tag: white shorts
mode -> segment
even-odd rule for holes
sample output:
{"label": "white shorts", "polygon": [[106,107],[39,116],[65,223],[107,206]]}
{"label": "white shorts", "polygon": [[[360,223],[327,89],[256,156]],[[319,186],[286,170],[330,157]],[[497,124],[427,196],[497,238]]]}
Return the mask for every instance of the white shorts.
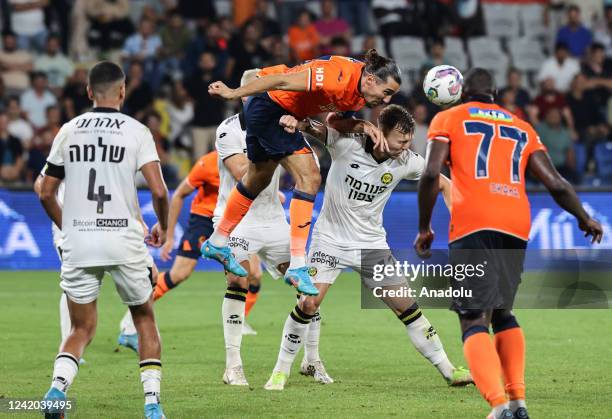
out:
{"label": "white shorts", "polygon": [[386,277],[383,282],[377,282],[372,277],[372,264],[377,263],[394,264],[396,260],[389,249],[382,249],[368,250],[364,253],[361,249],[341,249],[334,245],[317,239],[313,239],[309,251],[307,262],[310,269],[309,272],[313,283],[318,283],[333,284],[344,268],[349,268],[360,274],[363,284],[370,289],[381,286],[402,285],[407,284],[407,279],[402,276]]}
{"label": "white shorts", "polygon": [[234,256],[239,263],[249,259],[252,255],[257,254],[265,265],[270,274],[276,279],[282,276],[276,266],[290,261],[290,228],[286,220],[282,219],[275,224],[254,225],[250,223],[240,223],[232,233],[229,238],[228,246],[230,247]]}
{"label": "white shorts", "polygon": [[105,273],[109,273],[123,302],[130,307],[144,304],[150,298],[152,291],[152,260],[149,254],[144,260],[138,262],[120,265],[83,268],[62,265],[60,286],[71,300],[78,304],[86,304],[92,302],[98,298],[102,279]]}

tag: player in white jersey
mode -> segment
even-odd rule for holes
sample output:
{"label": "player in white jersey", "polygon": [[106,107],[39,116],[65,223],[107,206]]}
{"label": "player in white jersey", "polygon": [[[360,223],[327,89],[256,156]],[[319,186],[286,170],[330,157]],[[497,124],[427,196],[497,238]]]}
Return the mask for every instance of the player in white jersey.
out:
{"label": "player in white jersey", "polygon": [[[309,251],[310,275],[320,294],[314,297],[302,297],[285,322],[278,359],[271,377],[264,387],[269,390],[282,390],[288,378],[293,360],[305,341],[305,356],[301,368],[301,374],[313,375],[316,381],[323,383],[334,382],[327,374],[319,356],[319,331],[305,333],[312,320],[317,318],[317,311],[329,288],[344,268],[350,268],[361,274],[362,281],[367,288],[381,287],[383,291],[408,286],[404,276],[396,276],[379,283],[373,281],[369,260],[395,262],[387,243],[382,217],[384,207],[394,189],[402,179],[417,180],[424,169],[424,158],[409,150],[414,130],[414,119],[403,107],[389,104],[380,114],[378,124],[388,143],[388,151],[375,150],[369,137],[361,135],[341,135],[334,128],[301,123],[300,128],[325,144],[332,158],[332,162],[327,179],[323,207],[314,228]],[[409,297],[382,297],[384,302],[406,326],[407,332],[416,349],[436,367],[450,385],[463,385],[473,382],[468,370],[451,364],[433,327],[422,313],[415,301]],[[448,206],[450,202],[450,180],[440,175],[440,186]],[[295,119],[288,117],[282,123],[292,130],[296,125]]]}
{"label": "player in white jersey", "polygon": [[[152,308],[152,275],[147,248],[143,239],[144,231],[141,221],[135,179],[136,174],[140,169],[152,192],[153,204],[159,223],[152,228],[150,243],[159,247],[165,239],[168,207],[166,186],[161,175],[161,169],[153,138],[149,130],[137,121],[118,111],[125,97],[125,76],[119,66],[110,62],[100,62],[90,70],[87,90],[89,98],[94,101],[94,109],[64,124],[54,140],[42,181],[40,199],[48,215],[64,234],[62,253],[61,287],[67,295],[72,325],[71,333],[62,344],[55,361],[51,387],[44,398],[61,404],[66,398],[66,392],[78,372],[78,360],[95,333],[97,318],[96,302],[105,271],[111,274],[121,299],[130,307],[139,335],[141,379],[145,395],[145,417],[158,419],[164,417],[159,401],[161,374],[161,346]],[[65,205],[63,210],[57,200],[57,191],[63,179],[65,183]],[[65,410],[53,408],[46,409],[45,416],[49,418],[64,417]]]}
{"label": "player in white jersey", "polygon": [[[226,367],[223,378],[224,383],[232,385],[248,385],[243,369],[240,353],[243,324],[250,308],[249,297],[254,298],[259,290],[261,277],[252,273],[260,268],[248,260],[256,254],[275,279],[284,274],[289,264],[290,255],[289,229],[279,192],[280,168],[277,168],[269,185],[256,198],[247,214],[229,237],[228,245],[236,259],[250,274],[246,277],[240,277],[227,272],[228,287],[222,305],[222,314],[226,351]],[[213,222],[215,227],[223,214],[229,194],[246,172],[249,163],[246,153],[246,130],[242,112],[227,119],[220,124],[216,133],[216,144],[220,181],[219,194],[213,216]],[[240,84],[245,84],[257,76],[259,69],[245,71]]]}

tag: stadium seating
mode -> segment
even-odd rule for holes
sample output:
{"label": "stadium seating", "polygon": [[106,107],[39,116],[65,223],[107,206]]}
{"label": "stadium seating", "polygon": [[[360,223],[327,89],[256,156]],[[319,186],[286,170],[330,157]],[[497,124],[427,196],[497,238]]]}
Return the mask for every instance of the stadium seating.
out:
{"label": "stadium seating", "polygon": [[506,4],[484,4],[483,9],[486,28],[488,35],[501,38],[511,38],[518,37],[520,28],[519,21],[519,6]]}
{"label": "stadium seating", "polygon": [[[390,45],[391,52],[393,57],[396,61],[404,74],[408,74],[412,82],[416,79],[422,64],[426,59],[425,45],[423,39],[415,37],[404,36],[400,37],[392,38]],[[406,83],[406,86],[402,85],[402,90],[410,89],[413,83]]]}
{"label": "stadium seating", "polygon": [[527,78],[531,87],[535,87],[535,77],[546,58],[543,53],[541,44],[536,38],[523,37],[509,40],[508,47],[513,66],[524,72],[527,76]]}
{"label": "stadium seating", "polygon": [[598,143],[594,148],[594,155],[597,167],[597,174],[604,182],[612,180],[612,142]]}
{"label": "stadium seating", "polygon": [[[363,44],[366,38],[366,35],[356,35],[351,38],[351,49],[352,53],[356,54],[362,52]],[[381,54],[386,53],[385,48],[385,43],[383,37],[377,35],[375,36],[376,42],[375,41],[376,46],[375,47]]]}
{"label": "stadium seating", "polygon": [[468,50],[471,60],[472,67],[480,67],[489,70],[494,74],[497,85],[502,87],[505,83],[506,75],[509,62],[507,55],[503,52],[500,39],[492,37],[476,37],[468,40]]}
{"label": "stadium seating", "polygon": [[546,33],[546,27],[543,20],[544,14],[544,7],[540,4],[527,4],[519,6],[519,15],[521,26],[523,36],[533,38],[542,38]]}
{"label": "stadium seating", "polygon": [[463,42],[460,38],[454,37],[446,37],[444,41],[445,43],[445,59],[447,63],[456,67],[461,71],[465,71],[468,67],[468,58],[466,53],[464,49]]}

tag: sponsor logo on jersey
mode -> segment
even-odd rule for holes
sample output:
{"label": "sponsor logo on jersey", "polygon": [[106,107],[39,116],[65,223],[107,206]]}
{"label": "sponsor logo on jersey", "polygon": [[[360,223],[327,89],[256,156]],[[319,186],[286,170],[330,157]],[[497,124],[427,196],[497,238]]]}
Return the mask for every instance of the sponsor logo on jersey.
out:
{"label": "sponsor logo on jersey", "polygon": [[322,88],[323,87],[324,77],[324,68],[322,67],[317,67],[315,70],[315,86]]}
{"label": "sponsor logo on jersey", "polygon": [[385,185],[389,185],[393,180],[393,176],[391,173],[387,172],[381,176],[381,182]]}
{"label": "sponsor logo on jersey", "polygon": [[[315,251],[310,259],[310,263],[316,263],[320,264],[325,265],[331,268],[335,268],[339,262],[339,258],[335,256],[327,254],[321,251]],[[314,275],[310,273],[310,268],[309,271],[309,275],[314,276],[317,272],[315,267]]]}
{"label": "sponsor logo on jersey", "polygon": [[485,109],[476,107],[472,107],[468,109],[471,118],[476,118],[489,120],[503,122],[512,122],[513,120],[512,116],[508,113],[500,110],[494,109]]}
{"label": "sponsor logo on jersey", "polygon": [[[345,181],[349,186],[350,190],[349,189],[348,199],[351,199],[359,201],[372,202],[376,196],[384,192],[388,187],[384,185],[380,185],[372,184],[358,180],[354,177],[347,174]],[[391,182],[392,178],[391,173],[386,173],[383,177],[387,175],[391,176]]]}
{"label": "sponsor logo on jersey", "polygon": [[96,219],[96,226],[98,227],[109,228],[124,228],[128,227],[128,219]]}
{"label": "sponsor logo on jersey", "polygon": [[337,112],[338,110],[338,108],[332,103],[330,103],[326,105],[320,105],[319,107],[322,112]]}
{"label": "sponsor logo on jersey", "polygon": [[358,169],[360,167],[359,164],[355,163],[351,164],[350,167],[354,169]]}

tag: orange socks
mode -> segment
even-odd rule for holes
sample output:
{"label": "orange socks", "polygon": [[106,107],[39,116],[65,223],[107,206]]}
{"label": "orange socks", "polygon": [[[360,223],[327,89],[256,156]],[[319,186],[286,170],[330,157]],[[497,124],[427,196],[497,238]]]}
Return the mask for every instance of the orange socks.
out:
{"label": "orange socks", "polygon": [[506,394],[502,385],[501,376],[501,366],[499,357],[489,334],[488,328],[481,326],[474,326],[467,330],[464,334],[463,338],[464,342],[463,346],[464,354],[476,386],[492,408],[507,402]]}
{"label": "orange socks", "polygon": [[158,275],[157,279],[156,284],[153,291],[154,301],[156,301],[160,298],[171,289],[177,285],[172,282],[170,275],[170,272],[163,272]]}
{"label": "orange socks", "polygon": [[241,182],[238,182],[235,188],[233,188],[228,198],[223,216],[221,219],[217,228],[211,236],[210,241],[214,247],[222,247],[227,245],[228,238],[231,233],[244,217],[247,213],[255,197],[250,195]]}
{"label": "orange socks", "polygon": [[525,384],[524,380],[525,362],[525,340],[523,332],[520,327],[513,327],[508,329],[495,333],[494,342],[499,358],[501,362],[506,392],[511,400],[525,400]]}
{"label": "orange socks", "polygon": [[258,286],[253,285],[249,285],[248,290],[248,292],[246,296],[245,313],[245,317],[248,316],[250,311],[255,304],[257,300],[259,292],[260,287]]}
{"label": "orange socks", "polygon": [[290,241],[290,247],[291,257],[290,268],[297,268],[305,266],[306,245],[310,230],[312,219],[312,213],[314,205],[315,196],[310,194],[305,193],[298,190],[294,190],[292,199],[290,205],[290,222],[291,226]]}

